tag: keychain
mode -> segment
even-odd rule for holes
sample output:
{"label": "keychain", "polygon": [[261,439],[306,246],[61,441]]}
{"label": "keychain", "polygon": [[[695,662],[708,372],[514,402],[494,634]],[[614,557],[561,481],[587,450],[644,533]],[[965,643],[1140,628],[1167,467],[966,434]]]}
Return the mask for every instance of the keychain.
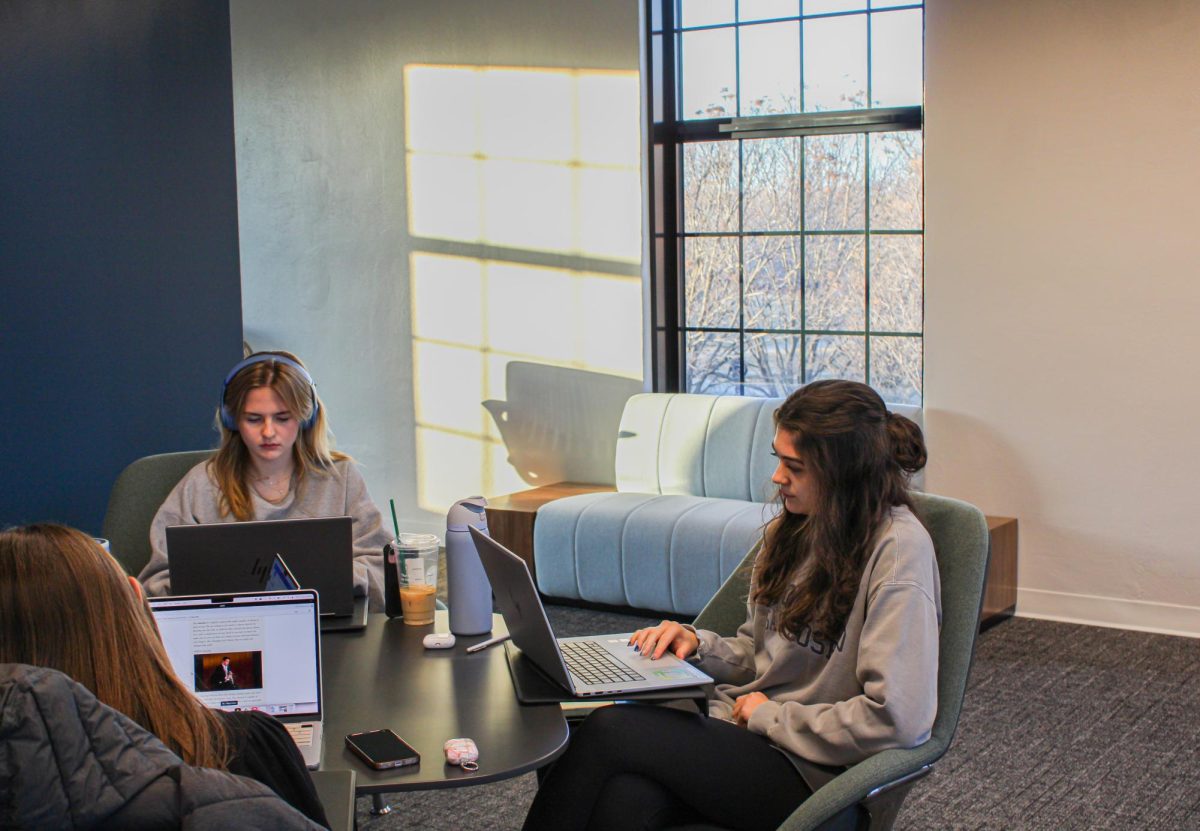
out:
{"label": "keychain", "polygon": [[477,762],[479,756],[479,752],[474,741],[469,738],[457,738],[448,740],[444,744],[444,750],[446,758],[448,764],[459,765],[464,771],[473,772],[479,769]]}

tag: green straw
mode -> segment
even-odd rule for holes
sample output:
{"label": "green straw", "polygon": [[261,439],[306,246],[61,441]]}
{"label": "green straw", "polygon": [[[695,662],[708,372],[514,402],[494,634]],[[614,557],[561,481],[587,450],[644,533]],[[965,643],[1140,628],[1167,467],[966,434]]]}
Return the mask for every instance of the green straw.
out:
{"label": "green straw", "polygon": [[394,500],[394,498],[389,499],[389,500],[393,522],[396,538],[399,538],[399,533],[398,524]]}

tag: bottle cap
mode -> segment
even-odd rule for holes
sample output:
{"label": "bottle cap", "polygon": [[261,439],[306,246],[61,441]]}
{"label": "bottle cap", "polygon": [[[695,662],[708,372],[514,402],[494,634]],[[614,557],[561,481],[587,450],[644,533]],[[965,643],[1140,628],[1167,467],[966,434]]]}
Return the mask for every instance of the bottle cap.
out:
{"label": "bottle cap", "polygon": [[473,526],[481,530],[487,530],[487,520],[485,510],[488,501],[482,496],[474,496],[456,502],[450,509],[447,515],[447,531],[466,531],[468,526]]}

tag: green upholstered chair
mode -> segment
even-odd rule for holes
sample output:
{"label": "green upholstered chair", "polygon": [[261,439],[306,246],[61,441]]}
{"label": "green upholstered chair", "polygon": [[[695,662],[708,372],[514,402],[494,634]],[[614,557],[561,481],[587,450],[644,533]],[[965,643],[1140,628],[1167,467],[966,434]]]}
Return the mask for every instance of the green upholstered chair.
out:
{"label": "green upholstered chair", "polygon": [[153,518],[167,496],[174,487],[192,467],[211,456],[212,450],[174,452],[138,458],[120,473],[113,486],[103,524],[103,536],[110,541],[112,553],[129,574],[136,576],[150,559],[151,553],[149,531]]}
{"label": "green upholstered chair", "polygon": [[[110,542],[113,555],[131,575],[137,576],[151,557],[149,529],[157,510],[174,487],[192,467],[210,457],[214,450],[176,452],[153,455],[137,459],[122,471],[113,485],[103,525],[103,534]],[[446,605],[440,599],[436,601],[436,609],[445,610]]]}
{"label": "green upholstered chair", "polygon": [[[780,831],[806,831],[844,826],[848,809],[858,805],[858,828],[890,829],[908,791],[948,749],[957,726],[973,656],[989,554],[989,538],[986,519],[977,508],[955,499],[913,492],[917,510],[932,536],[938,560],[942,597],[942,621],[939,650],[938,706],[930,740],[913,749],[888,749],[846,769],[814,768],[814,774],[829,779],[780,826]],[[739,566],[694,621],[697,626],[730,636],[744,620],[749,571]]]}

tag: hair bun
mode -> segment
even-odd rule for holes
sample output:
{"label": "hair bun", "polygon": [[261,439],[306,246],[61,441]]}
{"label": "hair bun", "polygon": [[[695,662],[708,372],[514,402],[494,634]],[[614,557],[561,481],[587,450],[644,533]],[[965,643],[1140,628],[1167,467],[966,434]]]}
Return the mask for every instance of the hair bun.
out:
{"label": "hair bun", "polygon": [[886,427],[892,450],[893,459],[902,470],[908,473],[915,473],[923,468],[927,461],[927,452],[921,429],[916,423],[904,416],[887,411]]}

